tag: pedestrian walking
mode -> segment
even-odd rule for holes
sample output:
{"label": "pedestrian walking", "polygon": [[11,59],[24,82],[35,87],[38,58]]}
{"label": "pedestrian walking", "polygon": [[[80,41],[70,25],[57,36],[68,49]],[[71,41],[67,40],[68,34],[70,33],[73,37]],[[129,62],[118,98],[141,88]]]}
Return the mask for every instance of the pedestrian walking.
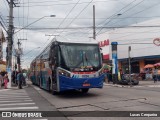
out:
{"label": "pedestrian walking", "polygon": [[158,78],[157,79],[158,73],[158,68],[156,66],[155,69],[153,71],[153,77],[154,83],[157,82]]}
{"label": "pedestrian walking", "polygon": [[16,84],[16,80],[15,73],[17,71],[13,71],[11,75],[12,81],[15,85]]}
{"label": "pedestrian walking", "polygon": [[121,68],[120,71],[120,76],[121,80],[124,80],[124,74]]}
{"label": "pedestrian walking", "polygon": [[109,70],[105,68],[103,72],[105,76],[105,81],[103,82],[108,82],[108,72]]}
{"label": "pedestrian walking", "polygon": [[26,80],[25,73],[22,73],[22,85],[25,86],[26,86]]}
{"label": "pedestrian walking", "polygon": [[22,89],[22,78],[23,80],[22,76],[23,78],[21,71],[17,74],[17,78],[18,88],[21,89]]}
{"label": "pedestrian walking", "polygon": [[4,77],[4,88],[7,89],[7,85],[9,81],[7,73],[6,73]]}

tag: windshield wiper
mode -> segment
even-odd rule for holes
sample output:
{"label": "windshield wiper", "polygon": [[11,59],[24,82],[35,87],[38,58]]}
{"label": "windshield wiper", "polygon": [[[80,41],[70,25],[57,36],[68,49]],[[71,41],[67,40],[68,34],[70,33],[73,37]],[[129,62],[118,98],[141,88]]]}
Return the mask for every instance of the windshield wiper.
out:
{"label": "windshield wiper", "polygon": [[85,54],[85,59],[88,67],[88,59],[86,53]]}

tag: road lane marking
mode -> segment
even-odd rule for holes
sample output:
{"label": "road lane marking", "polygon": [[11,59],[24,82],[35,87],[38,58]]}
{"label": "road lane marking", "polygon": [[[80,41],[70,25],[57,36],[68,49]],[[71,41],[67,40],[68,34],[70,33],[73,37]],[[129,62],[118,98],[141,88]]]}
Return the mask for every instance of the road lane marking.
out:
{"label": "road lane marking", "polygon": [[3,100],[5,101],[0,101],[0,103],[4,103],[13,102],[30,102],[34,100],[12,100],[14,101],[10,100],[9,101]]}
{"label": "road lane marking", "polygon": [[35,86],[33,87],[37,90],[42,90],[38,87],[35,87]]}
{"label": "road lane marking", "polygon": [[39,107],[35,106],[31,107],[16,107],[4,108],[0,108],[1,112],[3,110],[20,110],[25,109],[23,110],[30,109],[39,109]]}
{"label": "road lane marking", "polygon": [[9,89],[1,89],[0,92],[11,90]]}
{"label": "road lane marking", "polygon": [[0,94],[0,98],[26,98],[30,96],[11,96],[13,95],[9,96],[11,95],[1,96]]}
{"label": "road lane marking", "polygon": [[34,105],[36,103],[12,103],[10,104],[0,104],[0,106],[8,106],[21,105]]}
{"label": "road lane marking", "polygon": [[30,120],[49,120],[47,119],[27,119]]}
{"label": "road lane marking", "polygon": [[22,99],[26,100],[30,100],[32,98],[27,97],[29,98],[0,98],[0,102],[2,100],[9,100],[7,99],[14,100],[18,100]]}

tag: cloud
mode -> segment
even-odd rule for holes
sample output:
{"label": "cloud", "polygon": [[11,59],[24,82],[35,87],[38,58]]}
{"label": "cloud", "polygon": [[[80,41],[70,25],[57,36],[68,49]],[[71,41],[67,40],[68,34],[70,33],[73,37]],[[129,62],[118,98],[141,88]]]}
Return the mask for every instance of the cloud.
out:
{"label": "cloud", "polygon": [[[102,29],[101,27],[112,27],[125,26],[133,24],[137,24],[140,22],[146,21],[150,19],[154,19],[156,17],[160,16],[159,5],[160,7],[160,0],[151,0],[153,1],[145,0],[93,0],[92,4],[87,4],[92,0],[80,0],[80,1],[69,15],[65,21],[60,25],[60,24],[73,7],[78,0],[55,0],[50,2],[36,0],[27,2],[29,1],[23,1],[26,3],[22,5],[22,0],[19,8],[14,7],[14,27],[23,27],[30,23],[31,23],[44,16],[53,15],[53,14],[57,16],[54,18],[45,18],[28,27],[33,28],[56,28],[60,26],[60,28],[73,27],[78,29],[51,29],[32,30],[34,29],[27,30],[23,30],[14,36],[14,42],[16,49],[17,47],[16,43],[18,39],[28,39],[27,41],[23,41],[22,44],[25,53],[26,53],[35,48],[40,46],[41,50],[52,40],[50,39],[48,40],[49,37],[46,37],[45,34],[55,34],[62,33],[59,35],[72,39],[89,39],[88,37],[92,35],[92,28],[87,28],[79,29],[77,27],[92,27],[93,25],[92,16],[93,18],[93,5],[95,5],[96,11],[96,27],[100,27],[96,29],[96,31],[102,33],[110,29]],[[7,2],[2,0],[0,2],[0,14],[7,23],[7,17],[9,12],[7,8]],[[73,22],[73,20],[84,8],[84,10]],[[36,56],[36,50],[34,50],[32,55]],[[118,14],[123,14],[119,16],[115,16]],[[85,9],[86,4],[89,6]],[[36,1],[38,3],[32,3]],[[39,6],[43,4],[45,6]],[[15,31],[17,30],[19,29],[15,29]],[[28,61],[32,59],[28,59]]]}

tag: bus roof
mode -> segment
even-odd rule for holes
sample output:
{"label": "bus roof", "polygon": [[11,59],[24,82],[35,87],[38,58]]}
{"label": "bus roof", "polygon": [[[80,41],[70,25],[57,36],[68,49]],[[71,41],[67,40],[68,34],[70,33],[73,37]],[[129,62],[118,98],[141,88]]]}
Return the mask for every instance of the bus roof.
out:
{"label": "bus roof", "polygon": [[75,40],[68,39],[64,39],[60,38],[61,39],[53,39],[53,41],[56,41],[62,43],[73,43],[86,44],[98,44],[98,41],[94,40],[95,39],[85,40],[87,39],[83,40],[77,40],[73,39]]}

